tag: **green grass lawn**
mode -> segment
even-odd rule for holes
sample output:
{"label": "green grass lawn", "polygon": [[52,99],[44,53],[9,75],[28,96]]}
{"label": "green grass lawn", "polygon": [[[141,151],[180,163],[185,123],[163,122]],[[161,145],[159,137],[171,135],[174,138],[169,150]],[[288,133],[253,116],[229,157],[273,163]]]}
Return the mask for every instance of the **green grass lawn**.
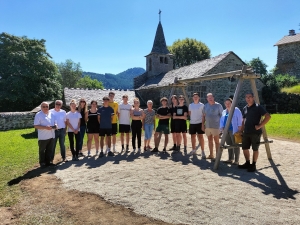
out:
{"label": "green grass lawn", "polygon": [[292,93],[296,94],[300,94],[300,84],[297,85],[292,87],[283,88],[282,87],[281,92]]}

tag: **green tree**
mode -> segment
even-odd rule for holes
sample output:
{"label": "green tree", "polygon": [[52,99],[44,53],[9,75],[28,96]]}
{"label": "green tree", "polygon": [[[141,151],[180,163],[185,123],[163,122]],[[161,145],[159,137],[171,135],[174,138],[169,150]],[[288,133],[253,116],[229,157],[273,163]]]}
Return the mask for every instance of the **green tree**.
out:
{"label": "green tree", "polygon": [[253,58],[250,62],[246,62],[248,66],[252,67],[253,71],[256,73],[261,75],[262,76],[266,75],[268,74],[267,67],[268,67],[258,56],[257,58]]}
{"label": "green tree", "polygon": [[71,59],[67,59],[64,63],[58,63],[57,66],[59,71],[61,75],[62,83],[63,88],[67,87],[69,88],[73,88],[77,85],[76,84],[82,76],[82,72],[83,72],[81,68],[80,63],[74,63]]}
{"label": "green tree", "polygon": [[89,76],[85,76],[81,78],[80,78],[77,82],[75,86],[77,88],[81,88],[98,89],[104,89],[102,82],[101,82],[96,79],[91,79],[91,77]]}
{"label": "green tree", "polygon": [[51,56],[47,53],[45,45],[45,40],[30,39],[26,37],[19,37],[5,33],[1,33],[0,36],[0,111],[18,111],[31,110],[43,101],[46,100],[53,100],[62,97],[62,91],[59,79],[59,74],[55,63],[51,60]]}
{"label": "green tree", "polygon": [[207,45],[202,42],[195,39],[193,39],[188,38],[181,40],[179,39],[174,42],[171,46],[168,46],[169,51],[174,55],[174,68],[177,68],[189,65],[202,60],[210,58],[210,50],[207,46]]}

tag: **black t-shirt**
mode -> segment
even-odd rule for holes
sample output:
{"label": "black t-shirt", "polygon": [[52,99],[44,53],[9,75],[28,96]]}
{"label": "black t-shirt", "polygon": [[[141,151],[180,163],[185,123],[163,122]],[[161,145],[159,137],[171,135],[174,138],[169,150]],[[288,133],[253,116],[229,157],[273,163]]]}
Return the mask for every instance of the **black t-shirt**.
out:
{"label": "black t-shirt", "polygon": [[188,107],[186,105],[180,106],[179,105],[175,107],[173,111],[173,113],[176,113],[176,116],[184,116],[184,113],[188,113]]}
{"label": "black t-shirt", "polygon": [[[168,107],[162,108],[164,107],[160,107],[159,109],[158,107],[157,114],[159,115],[166,116],[170,114],[171,112],[171,111]],[[159,119],[159,124],[163,125],[161,124],[169,125],[169,118],[167,119]]]}
{"label": "black t-shirt", "polygon": [[249,134],[261,134],[262,132],[262,130],[261,129],[257,130],[255,129],[255,125],[257,125],[260,123],[261,117],[262,116],[266,114],[268,112],[260,105],[255,103],[249,107],[247,105],[243,108],[243,112],[242,113],[245,120],[245,122],[244,133]]}
{"label": "black t-shirt", "polygon": [[80,124],[81,126],[85,126],[86,125],[85,116],[85,110],[83,109],[81,109],[81,113],[80,111],[82,117],[81,118]]}

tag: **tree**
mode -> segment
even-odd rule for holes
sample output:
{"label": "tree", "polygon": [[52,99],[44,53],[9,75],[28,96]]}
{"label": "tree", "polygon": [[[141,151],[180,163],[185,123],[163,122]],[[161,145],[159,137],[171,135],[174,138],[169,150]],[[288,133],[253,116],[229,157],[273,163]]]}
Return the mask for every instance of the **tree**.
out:
{"label": "tree", "polygon": [[47,53],[45,45],[45,40],[30,39],[26,37],[19,37],[5,33],[1,33],[0,36],[0,111],[18,111],[31,110],[43,101],[46,100],[54,100],[62,97],[62,90],[59,81],[59,74],[55,63],[51,60],[51,56]]}
{"label": "tree", "polygon": [[104,89],[102,82],[101,82],[96,79],[91,79],[91,77],[89,76],[85,76],[81,78],[80,78],[77,82],[75,86],[77,88],[81,88],[98,89]]}
{"label": "tree", "polygon": [[267,68],[268,67],[258,56],[257,58],[253,58],[250,62],[246,62],[248,66],[252,67],[252,68],[254,72],[263,76],[267,74],[268,73]]}
{"label": "tree", "polygon": [[202,60],[210,58],[210,50],[207,46],[207,45],[202,42],[195,39],[193,39],[188,38],[181,40],[179,39],[174,42],[171,46],[168,46],[169,51],[174,55],[174,68],[177,68],[189,65]]}
{"label": "tree", "polygon": [[77,85],[76,84],[82,76],[82,72],[83,72],[81,69],[80,63],[74,63],[71,59],[67,59],[66,62],[57,64],[58,69],[61,75],[62,83],[63,88],[67,87],[69,88],[73,88]]}

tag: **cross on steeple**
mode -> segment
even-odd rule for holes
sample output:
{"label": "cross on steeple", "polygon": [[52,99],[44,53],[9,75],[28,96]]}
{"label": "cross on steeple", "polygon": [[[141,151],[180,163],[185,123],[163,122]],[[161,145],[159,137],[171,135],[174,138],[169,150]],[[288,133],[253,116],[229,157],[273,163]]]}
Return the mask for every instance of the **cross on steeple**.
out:
{"label": "cross on steeple", "polygon": [[158,12],[159,16],[159,22],[161,22],[161,10],[159,8],[159,14]]}

